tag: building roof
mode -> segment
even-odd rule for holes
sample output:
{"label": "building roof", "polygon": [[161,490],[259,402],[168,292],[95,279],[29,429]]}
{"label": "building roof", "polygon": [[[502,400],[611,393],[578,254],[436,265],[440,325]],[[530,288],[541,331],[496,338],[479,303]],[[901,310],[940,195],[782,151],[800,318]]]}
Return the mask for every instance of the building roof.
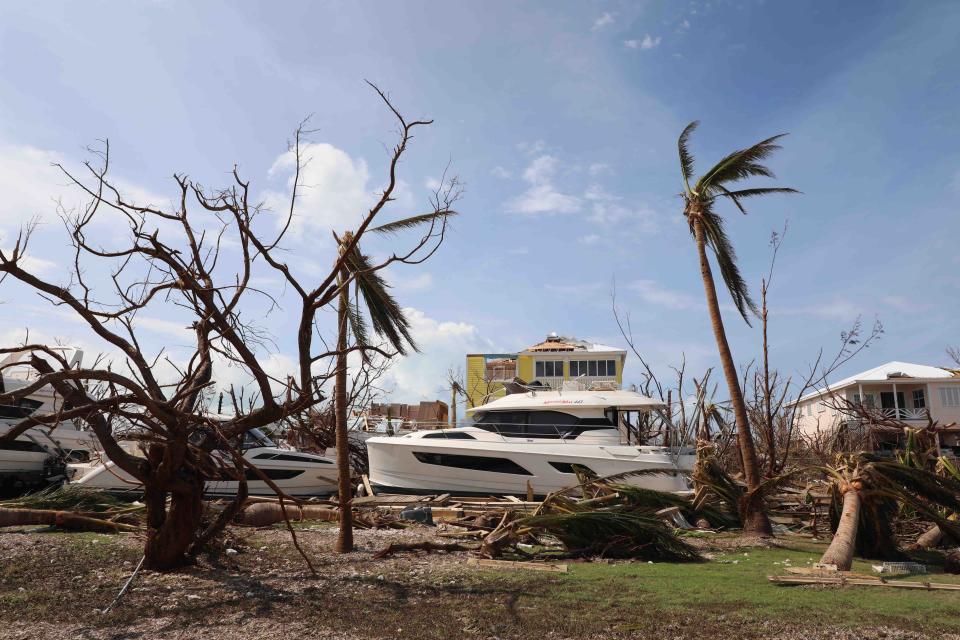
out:
{"label": "building roof", "polygon": [[588,342],[571,337],[560,336],[552,332],[544,341],[531,346],[525,349],[523,353],[564,352],[621,352],[625,353],[625,350],[601,344]]}
{"label": "building roof", "polygon": [[857,384],[904,380],[925,381],[955,378],[960,382],[960,372],[942,367],[896,361],[892,361],[829,384],[827,387],[816,390],[798,399],[798,402],[823,395],[829,390],[836,391]]}

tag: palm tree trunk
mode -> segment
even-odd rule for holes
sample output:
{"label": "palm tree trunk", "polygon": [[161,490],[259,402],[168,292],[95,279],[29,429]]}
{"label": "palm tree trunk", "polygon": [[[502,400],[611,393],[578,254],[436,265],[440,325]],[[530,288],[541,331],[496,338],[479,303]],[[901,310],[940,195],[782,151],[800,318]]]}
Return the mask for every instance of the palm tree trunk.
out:
{"label": "palm tree trunk", "polygon": [[339,531],[334,550],[339,553],[347,553],[353,550],[352,507],[351,502],[352,494],[351,471],[349,456],[349,446],[347,426],[347,393],[346,389],[347,377],[347,317],[349,306],[349,294],[346,282],[346,271],[342,270],[338,278],[340,288],[338,311],[338,332],[334,398],[335,414],[336,455],[338,468]]}
{"label": "palm tree trunk", "polygon": [[843,496],[843,507],[839,523],[830,545],[820,560],[821,564],[833,564],[841,571],[847,571],[851,569],[855,549],[861,502],[860,490],[849,484]]}
{"label": "palm tree trunk", "polygon": [[[736,421],[738,441],[741,456],[742,468],[748,491],[755,491],[760,484],[760,475],[744,399],[736,369],[727,339],[721,315],[712,272],[706,252],[705,238],[701,222],[694,217],[694,230],[706,300],[713,330]],[[764,536],[772,536],[772,527],[759,499],[753,499],[743,506],[743,530],[745,534]]]}

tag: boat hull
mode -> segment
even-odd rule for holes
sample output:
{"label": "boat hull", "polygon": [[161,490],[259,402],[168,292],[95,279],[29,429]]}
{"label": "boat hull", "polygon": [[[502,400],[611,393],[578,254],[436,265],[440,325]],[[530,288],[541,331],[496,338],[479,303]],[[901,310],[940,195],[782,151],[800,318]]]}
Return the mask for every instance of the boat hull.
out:
{"label": "boat hull", "polygon": [[[583,465],[600,477],[631,472],[661,470],[663,474],[647,474],[623,477],[622,483],[662,491],[685,491],[689,489],[688,475],[693,465],[693,455],[683,455],[676,459],[668,453],[649,452],[642,447],[596,445],[552,444],[530,446],[507,443],[473,442],[458,442],[454,444],[441,440],[394,438],[373,438],[367,441],[371,484],[385,491],[411,493],[451,493],[459,495],[525,495],[529,492],[541,496],[576,485],[577,477],[570,465]],[[450,459],[454,464],[482,466],[488,461],[510,472],[448,466]]]}
{"label": "boat hull", "polygon": [[[320,457],[298,452],[285,452],[274,449],[253,449],[244,453],[248,460],[254,461],[257,468],[269,477],[285,494],[296,497],[326,496],[337,490],[337,467],[333,462]],[[68,465],[68,471],[74,484],[112,493],[133,496],[142,494],[144,488],[137,480],[118,467],[111,461],[96,462]],[[231,497],[237,494],[240,482],[229,480],[206,482],[205,495],[212,497]],[[273,496],[277,493],[264,481],[256,478],[252,471],[247,471],[248,494],[254,496]],[[257,456],[283,455],[284,460],[272,460]]]}

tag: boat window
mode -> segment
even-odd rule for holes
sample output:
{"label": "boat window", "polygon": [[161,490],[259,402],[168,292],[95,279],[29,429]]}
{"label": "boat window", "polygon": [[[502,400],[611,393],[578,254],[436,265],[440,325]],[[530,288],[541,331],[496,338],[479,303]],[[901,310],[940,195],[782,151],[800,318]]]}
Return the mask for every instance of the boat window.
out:
{"label": "boat window", "polygon": [[528,436],[544,438],[559,438],[568,431],[570,427],[576,424],[578,420],[576,416],[556,411],[532,411],[529,415],[526,433]]}
{"label": "boat window", "polygon": [[426,434],[422,437],[425,439],[429,438],[432,439],[459,439],[464,440],[468,439],[472,440],[476,439],[468,433],[460,431],[452,430],[448,432],[447,431],[435,433]]}
{"label": "boat window", "polygon": [[257,428],[256,428],[245,431],[242,449],[246,449],[258,447],[275,447],[277,446],[264,432]]}
{"label": "boat window", "polygon": [[445,454],[425,452],[412,452],[417,460],[426,464],[499,473],[532,476],[530,472],[511,460],[506,458]]}
{"label": "boat window", "polygon": [[[260,469],[261,472],[268,478],[272,480],[285,480],[294,478],[304,473],[304,470],[272,469]],[[262,481],[260,475],[250,468],[245,471],[245,478],[249,481]]]}
{"label": "boat window", "polygon": [[266,460],[275,460],[304,463],[327,464],[333,464],[333,462],[328,460],[280,453],[263,453],[253,456],[255,460],[261,459]]}
{"label": "boat window", "polygon": [[549,461],[549,464],[557,470],[562,473],[575,474],[574,465],[580,467],[587,472],[594,475],[598,475],[591,469],[585,465],[577,463],[561,462]]}
{"label": "boat window", "polygon": [[504,436],[523,437],[525,434],[527,418],[527,412],[523,411],[500,411],[494,412],[490,411],[483,414],[474,425],[478,427]]}
{"label": "boat window", "polygon": [[41,446],[33,442],[21,440],[4,441],[0,440],[0,450],[24,452],[45,452],[45,449]]}
{"label": "boat window", "polygon": [[36,409],[42,405],[42,402],[27,398],[23,398],[12,402],[0,405],[0,418],[15,419],[24,418],[32,414]]}

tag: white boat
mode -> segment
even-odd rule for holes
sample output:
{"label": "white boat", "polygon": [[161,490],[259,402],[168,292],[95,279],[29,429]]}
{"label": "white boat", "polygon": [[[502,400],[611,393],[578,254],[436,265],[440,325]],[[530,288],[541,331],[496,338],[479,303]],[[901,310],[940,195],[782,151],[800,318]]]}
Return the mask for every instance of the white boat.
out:
{"label": "white boat", "polygon": [[473,426],[417,432],[397,437],[375,437],[367,440],[371,485],[385,492],[448,493],[463,495],[525,495],[529,489],[538,497],[577,484],[573,465],[580,465],[600,477],[640,470],[663,470],[664,474],[647,474],[624,478],[626,484],[665,491],[689,490],[688,474],[692,471],[695,459],[693,448],[624,444],[623,422],[634,415],[662,410],[664,404],[630,390],[539,390],[509,395],[467,411],[473,419]]}
{"label": "white boat", "polygon": [[[246,433],[242,447],[244,458],[254,465],[287,495],[298,497],[308,497],[333,493],[337,486],[337,466],[334,459],[317,455],[279,447],[259,429],[252,429]],[[72,483],[116,494],[139,495],[142,491],[142,485],[134,478],[107,459],[98,459],[90,462],[67,464],[67,471]],[[208,480],[205,489],[206,495],[213,497],[235,496],[239,486],[238,480]],[[245,472],[249,495],[274,496],[276,492],[249,467]],[[131,454],[143,456],[136,441],[124,441],[120,444]]]}
{"label": "white boat", "polygon": [[[90,432],[81,430],[71,421],[64,421],[51,426],[33,426],[12,441],[0,441],[0,486],[10,489],[20,489],[63,481],[64,463],[71,460],[81,461],[90,459],[98,444],[94,435]],[[43,415],[58,412],[61,408],[60,400],[51,387],[45,386],[18,400],[0,403],[0,436],[7,434],[9,430],[31,415]],[[7,392],[28,386],[35,380],[37,374],[27,367],[19,366],[3,370],[2,389]],[[0,366],[19,361],[21,354],[10,354],[0,362]],[[75,362],[82,356],[82,352],[76,351],[74,357]]]}

